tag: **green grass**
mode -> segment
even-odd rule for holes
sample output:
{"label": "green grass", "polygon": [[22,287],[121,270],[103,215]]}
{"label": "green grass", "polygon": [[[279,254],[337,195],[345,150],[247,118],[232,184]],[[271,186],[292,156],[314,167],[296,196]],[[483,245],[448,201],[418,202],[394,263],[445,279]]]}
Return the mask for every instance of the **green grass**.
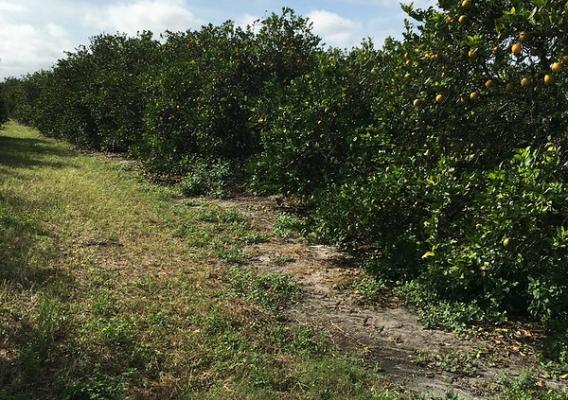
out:
{"label": "green grass", "polygon": [[275,275],[261,276],[230,266],[219,268],[220,263],[246,263],[243,248],[248,244],[266,241],[266,235],[251,228],[251,223],[236,210],[224,210],[202,200],[182,201],[176,188],[162,187],[145,182],[135,171],[114,160],[79,153],[66,144],[41,137],[36,131],[11,123],[0,132],[0,332],[2,347],[0,354],[0,399],[387,399],[400,397],[379,388],[384,378],[354,354],[336,352],[322,331],[282,322],[279,311],[299,298],[299,290],[290,279]]}

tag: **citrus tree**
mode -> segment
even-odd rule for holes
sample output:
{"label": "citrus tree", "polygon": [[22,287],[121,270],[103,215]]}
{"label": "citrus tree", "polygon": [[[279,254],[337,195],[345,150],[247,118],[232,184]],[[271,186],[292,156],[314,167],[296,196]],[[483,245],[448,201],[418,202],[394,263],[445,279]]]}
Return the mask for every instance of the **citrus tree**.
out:
{"label": "citrus tree", "polygon": [[437,9],[417,10],[405,5],[405,11],[416,20],[415,26],[408,25],[404,43],[403,66],[398,72],[399,83],[405,88],[408,116],[414,123],[404,126],[431,154],[451,154],[472,158],[480,165],[496,164],[522,146],[541,146],[549,142],[564,144],[568,114],[567,82],[568,58],[568,5],[563,1],[531,0],[467,0],[459,1],[441,0]]}
{"label": "citrus tree", "polygon": [[316,232],[325,239],[358,249],[365,248],[371,256],[369,266],[382,278],[398,282],[419,281],[439,298],[459,304],[472,303],[493,315],[531,315],[544,321],[565,321],[568,302],[568,273],[562,266],[568,262],[566,231],[568,224],[568,199],[566,195],[568,114],[567,3],[562,1],[441,1],[436,8],[421,10],[403,6],[410,18],[402,43],[387,41],[378,65],[381,78],[375,82],[372,125],[366,129],[359,129],[355,146],[350,146],[350,158],[365,161],[355,164],[356,173],[339,184],[320,191],[311,216]]}

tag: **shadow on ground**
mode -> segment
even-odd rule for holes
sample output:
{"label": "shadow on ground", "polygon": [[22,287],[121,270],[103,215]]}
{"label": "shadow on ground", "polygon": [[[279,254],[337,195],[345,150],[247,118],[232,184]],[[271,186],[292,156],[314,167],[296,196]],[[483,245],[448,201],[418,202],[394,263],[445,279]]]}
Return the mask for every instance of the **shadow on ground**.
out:
{"label": "shadow on ground", "polygon": [[63,168],[69,166],[69,163],[65,161],[54,161],[49,158],[64,158],[78,155],[74,150],[54,146],[44,139],[28,138],[16,138],[4,135],[0,132],[0,167],[5,167],[9,170],[11,168],[17,169],[24,168],[41,168],[45,167],[52,168]]}

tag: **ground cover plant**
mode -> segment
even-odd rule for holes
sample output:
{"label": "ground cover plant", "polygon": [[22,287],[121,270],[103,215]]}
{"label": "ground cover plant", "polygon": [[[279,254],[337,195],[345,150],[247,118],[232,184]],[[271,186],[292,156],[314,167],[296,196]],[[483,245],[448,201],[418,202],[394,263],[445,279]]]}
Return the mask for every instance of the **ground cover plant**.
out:
{"label": "ground cover plant", "polygon": [[[237,27],[234,23],[204,26],[200,30],[167,34],[160,42],[147,32],[135,37],[103,34],[58,62],[54,68],[0,84],[0,122],[3,114],[87,149],[126,152],[140,160],[147,173],[154,177],[172,177],[187,194],[227,195],[223,179],[234,179],[227,166],[239,166],[242,183],[255,193],[288,195],[301,203],[305,211],[301,229],[312,238],[342,246],[365,258],[365,265],[385,284],[402,286],[409,300],[418,293],[430,301],[424,308],[462,315],[464,320],[448,319],[455,326],[528,318],[545,325],[554,339],[543,352],[556,363],[554,369],[561,375],[568,371],[566,332],[568,328],[568,149],[568,2],[535,0],[439,0],[437,6],[422,10],[404,6],[409,19],[403,41],[388,39],[381,49],[367,41],[354,50],[326,49],[311,29],[310,22],[288,9],[259,21],[259,29]],[[246,257],[236,247],[211,250],[236,264],[246,264]]]}

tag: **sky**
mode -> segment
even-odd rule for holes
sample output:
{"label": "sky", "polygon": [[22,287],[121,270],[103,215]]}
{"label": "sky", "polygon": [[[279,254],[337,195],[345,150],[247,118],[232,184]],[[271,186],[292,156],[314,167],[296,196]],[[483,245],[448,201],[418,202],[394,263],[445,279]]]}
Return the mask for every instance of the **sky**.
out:
{"label": "sky", "polygon": [[[218,24],[230,19],[243,26],[272,12],[278,12],[284,7],[291,7],[299,14],[309,17],[314,25],[314,31],[321,36],[326,44],[346,48],[359,44],[363,38],[370,37],[380,46],[387,36],[400,37],[404,19],[399,0],[318,0],[312,1],[290,0],[286,1],[274,0],[123,0],[0,0],[0,80],[10,76],[18,76],[52,66],[57,59],[64,57],[65,51],[71,51],[79,45],[88,43],[89,38],[100,33],[123,32],[134,35],[137,31],[148,30],[158,33],[168,30],[173,31],[197,29],[203,24],[210,23]],[[416,6],[430,6],[434,0],[413,0]]]}

